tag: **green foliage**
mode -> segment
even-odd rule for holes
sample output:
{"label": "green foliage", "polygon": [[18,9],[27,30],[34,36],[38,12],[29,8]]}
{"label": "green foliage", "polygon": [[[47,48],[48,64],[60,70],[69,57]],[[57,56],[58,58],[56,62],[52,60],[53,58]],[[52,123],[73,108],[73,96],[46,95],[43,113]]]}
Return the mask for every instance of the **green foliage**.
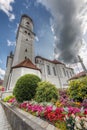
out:
{"label": "green foliage", "polygon": [[32,100],[30,99],[34,98],[36,92],[37,84],[37,83],[41,81],[39,77],[35,75],[31,74],[27,74],[19,78],[17,82],[13,91],[13,93],[15,96],[18,102],[22,102],[28,100]]}
{"label": "green foliage", "polygon": [[55,99],[55,102],[58,98],[58,91],[56,87],[52,84],[48,82],[42,82],[38,83],[38,85],[36,93],[35,100],[38,102],[49,102],[53,100],[54,101]]}
{"label": "green foliage", "polygon": [[55,124],[55,126],[61,130],[67,130],[66,127],[66,123],[63,121],[57,121]]}
{"label": "green foliage", "polygon": [[74,128],[75,124],[75,120],[71,115],[66,121],[66,126],[67,130],[76,130]]}
{"label": "green foliage", "polygon": [[8,102],[11,98],[15,98],[14,97],[13,95],[10,95],[6,97],[2,100],[5,102]]}
{"label": "green foliage", "polygon": [[76,80],[70,82],[69,86],[68,91],[70,98],[71,98],[76,101],[81,101],[87,98],[87,77],[83,78]]}

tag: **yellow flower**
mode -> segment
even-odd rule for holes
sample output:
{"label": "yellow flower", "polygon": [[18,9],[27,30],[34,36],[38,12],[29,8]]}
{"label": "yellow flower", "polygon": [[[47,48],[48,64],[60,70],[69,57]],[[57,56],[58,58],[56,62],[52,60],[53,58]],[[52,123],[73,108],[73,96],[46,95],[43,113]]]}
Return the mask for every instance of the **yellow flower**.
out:
{"label": "yellow flower", "polygon": [[58,107],[62,106],[62,103],[59,101],[58,101],[54,104]]}
{"label": "yellow flower", "polygon": [[75,104],[80,106],[81,103],[79,102],[75,102]]}

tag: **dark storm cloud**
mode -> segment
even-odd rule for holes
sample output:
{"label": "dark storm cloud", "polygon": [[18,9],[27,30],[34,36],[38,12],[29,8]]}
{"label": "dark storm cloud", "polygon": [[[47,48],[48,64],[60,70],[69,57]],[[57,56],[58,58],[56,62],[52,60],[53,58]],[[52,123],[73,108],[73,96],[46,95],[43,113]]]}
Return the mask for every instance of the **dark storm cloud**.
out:
{"label": "dark storm cloud", "polygon": [[78,17],[78,12],[80,11],[81,1],[82,0],[47,0],[41,1],[43,0],[36,0],[39,2],[43,4],[46,8],[46,9],[50,11],[53,17],[52,22],[53,26],[52,27],[54,34],[55,38],[55,42],[54,55],[57,56],[58,54],[58,59],[62,60],[67,63],[69,63],[73,61],[78,54],[81,46],[81,22]]}
{"label": "dark storm cloud", "polygon": [[[72,0],[62,0],[60,1],[58,0],[58,11],[62,18],[60,25],[61,23],[62,25],[61,29],[59,25],[58,27],[58,25],[56,21],[54,26],[56,25],[57,28],[54,29],[54,33],[56,37],[59,37],[59,41],[56,41],[55,52],[54,50],[55,54],[59,53],[59,57],[57,57],[65,62],[72,62],[74,58],[78,55],[81,43],[80,44],[81,38],[81,27],[80,22],[77,17],[77,15],[78,9],[76,4],[74,0],[70,1]],[[60,31],[55,30],[59,27],[60,29],[61,30],[57,29]]]}

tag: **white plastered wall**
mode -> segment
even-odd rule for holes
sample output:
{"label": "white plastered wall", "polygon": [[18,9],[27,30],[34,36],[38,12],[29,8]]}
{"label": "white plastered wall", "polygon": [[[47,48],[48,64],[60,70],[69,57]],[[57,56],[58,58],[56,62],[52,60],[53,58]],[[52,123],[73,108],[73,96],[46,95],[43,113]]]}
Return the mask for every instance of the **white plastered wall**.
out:
{"label": "white plastered wall", "polygon": [[8,84],[8,89],[12,90],[14,88],[17,81],[20,77],[26,74],[34,74],[41,78],[41,72],[38,70],[36,70],[28,68],[21,67],[19,68],[15,68],[13,69],[9,80],[10,80]]}

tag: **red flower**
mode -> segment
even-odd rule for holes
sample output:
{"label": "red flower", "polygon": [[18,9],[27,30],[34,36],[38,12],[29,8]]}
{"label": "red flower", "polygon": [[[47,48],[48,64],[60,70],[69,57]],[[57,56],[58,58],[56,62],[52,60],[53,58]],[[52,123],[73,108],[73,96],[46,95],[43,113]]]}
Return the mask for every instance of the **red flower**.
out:
{"label": "red flower", "polygon": [[84,114],[87,115],[87,107],[84,111]]}

